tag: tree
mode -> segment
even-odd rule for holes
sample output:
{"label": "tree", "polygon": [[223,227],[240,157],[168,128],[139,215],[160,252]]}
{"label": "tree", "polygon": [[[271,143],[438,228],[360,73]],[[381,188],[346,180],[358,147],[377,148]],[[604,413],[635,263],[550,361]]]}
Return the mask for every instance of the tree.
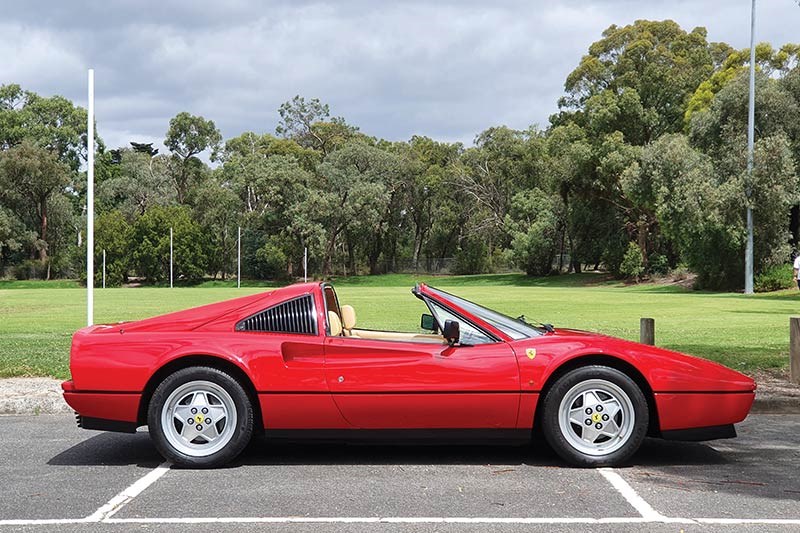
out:
{"label": "tree", "polygon": [[321,231],[324,235],[324,259],[322,269],[324,277],[330,274],[334,255],[339,237],[346,231],[367,233],[368,228],[380,227],[388,206],[390,194],[386,184],[393,171],[393,161],[385,152],[360,142],[354,142],[329,155],[319,167],[319,176],[312,188],[296,206],[293,214],[296,221],[304,221],[303,228],[296,228],[310,236]]}
{"label": "tree", "polygon": [[150,209],[134,223],[132,240],[137,244],[131,257],[136,272],[151,281],[161,281],[169,277],[169,231],[173,228],[174,275],[176,279],[196,280],[201,278],[207,269],[208,256],[207,251],[207,241],[204,236],[202,228],[192,219],[189,209],[184,206],[163,207],[158,206]]}
{"label": "tree", "polygon": [[224,281],[227,274],[233,271],[237,240],[237,233],[242,211],[242,204],[240,199],[227,183],[219,183],[215,178],[207,182],[197,193],[197,197],[195,209],[196,220],[203,229],[206,235],[208,251],[208,273],[215,278],[219,273]]}
{"label": "tree", "polygon": [[197,180],[202,171],[204,165],[196,156],[210,149],[212,153],[216,151],[222,139],[221,135],[212,120],[207,120],[200,116],[195,116],[185,112],[181,112],[170,120],[169,128],[166,134],[165,145],[172,153],[172,163],[170,171],[176,192],[178,203],[186,203],[188,193],[193,181]]}
{"label": "tree", "polygon": [[[133,234],[133,227],[126,219],[125,215],[116,209],[98,215],[95,222],[95,265],[101,264],[103,249],[106,253],[106,283],[110,286],[116,286],[126,282],[131,264],[131,251],[134,247]],[[102,272],[98,270],[95,274],[95,282],[100,284]]]}
{"label": "tree", "polygon": [[510,212],[507,216],[506,225],[510,229],[512,237],[511,247],[515,263],[529,275],[541,276],[551,274],[553,262],[557,250],[559,230],[561,222],[557,209],[558,204],[556,199],[537,188],[533,188],[516,194],[512,199]]}
{"label": "tree", "polygon": [[358,129],[347,124],[342,117],[330,117],[330,110],[328,105],[315,98],[308,101],[297,94],[293,99],[282,104],[278,111],[281,119],[276,129],[276,133],[285,138],[294,140],[302,146],[319,151],[325,156],[355,137]]}
{"label": "tree", "polygon": [[173,205],[176,201],[176,193],[169,174],[169,158],[163,155],[151,157],[148,153],[125,148],[118,151],[119,163],[105,163],[116,170],[107,174],[97,187],[97,201],[99,210],[119,209],[130,222],[142,215],[151,207],[158,205]]}
{"label": "tree", "polygon": [[37,226],[39,240],[43,243],[38,248],[39,259],[44,265],[48,258],[48,239],[49,217],[48,207],[54,195],[62,191],[70,181],[68,169],[53,153],[26,140],[1,154],[0,161],[0,181],[10,204],[18,206],[21,213],[25,213],[26,217]]}
{"label": "tree", "polygon": [[[576,69],[568,75],[565,86],[567,94],[558,104],[572,118],[580,121],[580,116],[575,117],[574,112],[583,110],[590,99],[606,91],[618,96],[629,90],[630,98],[638,97],[644,115],[648,118],[642,138],[645,142],[653,140],[662,134],[681,131],[686,101],[702,81],[713,73],[715,59],[720,55],[718,48],[706,42],[706,28],[698,27],[688,33],[672,20],[658,21],[639,20],[632,24],[621,27],[612,25],[604,31],[600,40],[592,44]],[[556,124],[563,124],[563,117],[556,117]]]}
{"label": "tree", "polygon": [[[77,106],[62,96],[44,97],[30,91],[25,91],[18,85],[0,85],[0,150],[6,150],[21,143],[27,139],[54,154],[57,159],[67,165],[72,172],[77,172],[86,156],[86,131],[87,117],[86,110]],[[102,138],[96,137],[98,149],[103,150]]]}

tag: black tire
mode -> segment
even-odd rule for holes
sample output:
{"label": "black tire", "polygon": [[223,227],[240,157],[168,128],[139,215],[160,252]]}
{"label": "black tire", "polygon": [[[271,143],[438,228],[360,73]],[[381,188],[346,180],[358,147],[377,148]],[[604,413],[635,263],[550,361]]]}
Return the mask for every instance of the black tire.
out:
{"label": "black tire", "polygon": [[[250,441],[252,436],[254,411],[250,400],[243,386],[238,380],[222,370],[210,367],[188,367],[177,371],[164,379],[154,391],[148,407],[148,423],[150,435],[159,453],[167,460],[178,466],[193,468],[211,468],[224,465],[237,457]],[[180,395],[193,395],[202,395],[212,412],[218,412],[217,421],[204,418],[206,433],[213,432],[218,434],[219,441],[206,442],[207,438],[200,434],[190,442],[181,436],[182,421],[176,422],[172,418],[177,416],[174,411],[178,409],[192,409],[195,403],[175,404]],[[173,424],[173,428],[165,427],[162,422],[166,419]],[[198,403],[197,416],[212,416],[199,413],[203,406]],[[196,428],[203,428],[203,421],[198,421]],[[227,422],[236,420],[231,425]],[[171,407],[166,405],[169,400]]]}
{"label": "black tire", "polygon": [[[626,374],[614,368],[597,365],[590,365],[571,370],[556,381],[545,396],[542,411],[542,428],[546,441],[559,456],[570,464],[579,467],[596,467],[620,465],[632,457],[639,448],[646,436],[649,422],[649,411],[647,401],[639,386]],[[618,409],[609,421],[602,417],[619,405]],[[578,411],[582,420],[580,425],[572,422]],[[604,430],[616,435],[611,437],[600,432]],[[599,398],[601,403],[591,403],[591,398]],[[600,434],[594,439],[595,432]]]}

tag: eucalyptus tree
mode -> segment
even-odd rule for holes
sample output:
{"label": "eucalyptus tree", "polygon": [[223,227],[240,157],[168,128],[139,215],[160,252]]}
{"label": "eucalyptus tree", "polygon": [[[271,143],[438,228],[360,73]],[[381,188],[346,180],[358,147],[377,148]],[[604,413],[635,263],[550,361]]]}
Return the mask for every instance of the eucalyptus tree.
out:
{"label": "eucalyptus tree", "polygon": [[213,153],[217,150],[222,139],[221,135],[214,122],[203,117],[192,115],[187,112],[181,112],[170,120],[164,144],[173,153],[170,162],[170,172],[175,190],[178,203],[182,204],[187,202],[189,191],[202,175],[205,165],[197,156],[209,150]]}

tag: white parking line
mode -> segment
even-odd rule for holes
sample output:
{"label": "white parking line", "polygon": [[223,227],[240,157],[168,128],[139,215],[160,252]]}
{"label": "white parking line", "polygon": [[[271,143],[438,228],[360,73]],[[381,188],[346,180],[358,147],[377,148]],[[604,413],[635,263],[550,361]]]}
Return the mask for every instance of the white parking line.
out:
{"label": "white parking line", "polygon": [[633,517],[583,518],[511,517],[507,518],[499,517],[308,517],[296,516],[280,517],[201,517],[169,518],[135,518],[109,519],[103,522],[108,523],[179,524],[232,523],[304,523],[327,524],[357,523],[412,524],[435,524],[439,523],[454,524],[590,524],[609,523],[616,524],[653,522],[646,519]]}
{"label": "white parking line", "polygon": [[0,520],[0,525],[25,526],[94,523],[123,524],[208,524],[221,523],[260,524],[264,523],[283,524],[297,523],[320,524],[362,523],[371,524],[509,524],[535,524],[554,525],[585,524],[629,524],[662,523],[749,525],[800,526],[800,519],[766,519],[698,518],[664,517],[657,519],[638,517],[610,517],[604,518],[564,517],[437,517],[308,517],[292,516],[282,517],[174,517],[152,518],[106,518],[99,520],[86,518],[70,519]]}
{"label": "white parking line", "polygon": [[658,512],[640,496],[636,492],[624,479],[611,468],[599,468],[598,471],[625,499],[643,518],[650,521],[665,522],[681,522],[687,519],[672,518],[664,516]]}
{"label": "white parking line", "polygon": [[164,462],[117,495],[85,519],[86,522],[98,522],[106,520],[111,517],[123,507],[169,471],[170,467],[170,463]]}
{"label": "white parking line", "polygon": [[238,517],[172,517],[150,518],[112,518],[116,513],[169,471],[170,464],[165,462],[149,472],[85,518],[67,519],[0,519],[0,526],[26,526],[92,523],[129,524],[203,524],[226,523],[257,524],[261,523],[284,524],[296,523],[331,524],[356,523],[373,524],[540,524],[546,525],[675,523],[699,524],[800,526],[800,519],[738,518],[696,518],[668,517],[661,514],[642,498],[620,475],[610,468],[602,468],[597,470],[625,499],[641,516],[637,517],[606,517],[600,518],[578,517],[376,517],[316,517],[296,516]]}

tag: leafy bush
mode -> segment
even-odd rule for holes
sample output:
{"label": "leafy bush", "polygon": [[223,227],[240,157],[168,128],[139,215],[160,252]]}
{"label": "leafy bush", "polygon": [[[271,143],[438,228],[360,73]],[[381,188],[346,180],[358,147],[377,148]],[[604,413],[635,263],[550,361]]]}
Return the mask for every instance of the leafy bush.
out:
{"label": "leafy bush", "polygon": [[644,273],[644,259],[641,250],[637,244],[630,241],[619,268],[620,274],[626,278],[638,280],[640,276]]}
{"label": "leafy bush", "polygon": [[666,275],[669,271],[669,266],[668,259],[665,255],[661,254],[653,253],[648,258],[648,271],[652,274],[661,275]]}
{"label": "leafy bush", "polygon": [[510,213],[506,220],[506,225],[511,229],[513,257],[519,267],[532,276],[543,276],[551,273],[553,261],[555,255],[559,222],[557,212],[552,198],[538,188],[516,194],[512,199]]}
{"label": "leafy bush", "polygon": [[275,239],[269,239],[256,251],[253,266],[253,272],[258,279],[267,279],[286,278],[288,274],[287,269],[288,260],[286,255]]}
{"label": "leafy bush", "polygon": [[29,259],[24,261],[13,268],[13,277],[18,280],[43,279],[46,277],[47,269],[47,265],[38,260]]}
{"label": "leafy bush", "polygon": [[792,265],[785,264],[769,267],[755,277],[754,284],[754,292],[768,292],[795,287],[796,283],[794,278]]}
{"label": "leafy bush", "polygon": [[174,231],[173,247],[174,255],[174,279],[196,280],[201,279],[207,267],[207,238],[203,233],[202,228],[191,218],[189,210],[183,206],[167,207],[156,206],[150,209],[134,223],[131,239],[136,244],[132,256],[133,266],[138,274],[144,276],[150,281],[159,281],[169,278],[169,234],[171,226]]}
{"label": "leafy bush", "polygon": [[483,239],[474,236],[470,236],[463,239],[454,255],[454,259],[453,273],[458,275],[465,274],[478,274],[486,272],[489,266],[488,247],[486,243]]}

